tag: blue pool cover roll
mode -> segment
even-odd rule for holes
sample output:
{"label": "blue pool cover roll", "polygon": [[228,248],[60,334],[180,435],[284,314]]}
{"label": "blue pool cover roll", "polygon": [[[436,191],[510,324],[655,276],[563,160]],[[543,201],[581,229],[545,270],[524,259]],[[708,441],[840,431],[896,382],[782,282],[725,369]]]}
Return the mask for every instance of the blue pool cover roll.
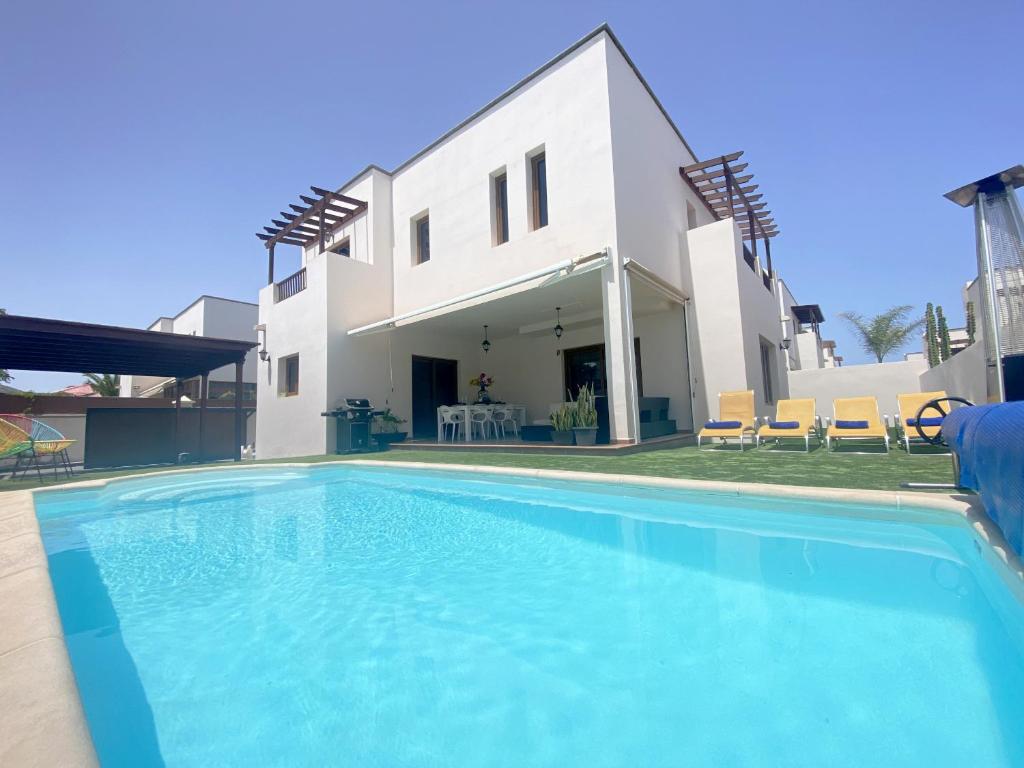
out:
{"label": "blue pool cover roll", "polygon": [[999,527],[1013,550],[1020,556],[1024,542],[1024,401],[961,408],[953,411],[943,422],[942,432],[954,453],[958,455],[960,467],[959,484],[978,493],[987,513]]}

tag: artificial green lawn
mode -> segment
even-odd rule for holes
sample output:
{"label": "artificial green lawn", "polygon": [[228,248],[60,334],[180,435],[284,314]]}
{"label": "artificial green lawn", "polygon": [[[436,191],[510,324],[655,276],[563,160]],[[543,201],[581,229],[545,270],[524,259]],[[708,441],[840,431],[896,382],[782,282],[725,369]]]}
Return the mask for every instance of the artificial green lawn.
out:
{"label": "artificial green lawn", "polygon": [[[809,453],[763,447],[742,452],[732,449],[701,450],[690,446],[623,455],[563,455],[427,450],[393,450],[389,452],[349,456],[319,456],[290,459],[297,462],[344,461],[351,459],[385,460],[553,469],[738,482],[755,482],[837,488],[899,490],[901,482],[947,483],[953,479],[949,455],[909,455],[896,448],[889,455],[827,454],[823,448]],[[167,466],[146,469],[79,473],[75,479],[95,479],[163,471]],[[41,484],[33,477],[16,481],[0,480],[0,491],[37,487]],[[55,484],[52,473],[44,474],[44,485]]]}

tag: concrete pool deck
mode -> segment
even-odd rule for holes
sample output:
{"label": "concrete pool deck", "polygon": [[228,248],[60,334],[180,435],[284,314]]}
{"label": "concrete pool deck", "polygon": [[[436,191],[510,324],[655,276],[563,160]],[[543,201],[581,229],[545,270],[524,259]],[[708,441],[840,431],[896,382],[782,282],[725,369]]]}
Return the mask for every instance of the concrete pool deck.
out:
{"label": "concrete pool deck", "polygon": [[0,766],[98,766],[63,634],[34,503],[34,495],[69,489],[100,488],[130,480],[199,472],[266,471],[283,468],[300,469],[335,466],[397,468],[557,480],[720,493],[743,496],[780,497],[886,506],[899,510],[946,512],[965,521],[989,545],[980,551],[1020,601],[1024,604],[1024,564],[1007,545],[1000,531],[985,514],[977,497],[967,495],[859,490],[680,479],[558,470],[390,461],[352,460],[341,463],[301,462],[176,469],[140,475],[99,479],[0,494],[0,627],[4,628],[0,641]]}

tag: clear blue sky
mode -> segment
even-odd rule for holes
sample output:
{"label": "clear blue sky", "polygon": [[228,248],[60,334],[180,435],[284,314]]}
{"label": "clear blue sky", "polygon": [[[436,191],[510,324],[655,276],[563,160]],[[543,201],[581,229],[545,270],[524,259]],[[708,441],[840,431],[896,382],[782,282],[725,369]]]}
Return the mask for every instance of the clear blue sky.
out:
{"label": "clear blue sky", "polygon": [[[138,326],[181,309],[202,293],[252,300],[265,278],[265,251],[253,234],[311,184],[335,186],[371,162],[392,168],[602,21],[608,21],[701,158],[744,148],[783,233],[773,244],[775,262],[801,302],[821,304],[828,320],[823,328],[849,363],[867,361],[835,314],[846,309],[870,314],[898,303],[943,303],[953,323],[962,323],[959,287],[975,274],[971,215],[941,198],[954,187],[1024,160],[1020,65],[1013,41],[1024,25],[1021,0],[823,3],[729,2],[306,3],[58,2],[5,4],[0,38],[0,219],[1,305],[13,313]],[[81,380],[78,375],[22,374],[14,385],[42,390]]]}

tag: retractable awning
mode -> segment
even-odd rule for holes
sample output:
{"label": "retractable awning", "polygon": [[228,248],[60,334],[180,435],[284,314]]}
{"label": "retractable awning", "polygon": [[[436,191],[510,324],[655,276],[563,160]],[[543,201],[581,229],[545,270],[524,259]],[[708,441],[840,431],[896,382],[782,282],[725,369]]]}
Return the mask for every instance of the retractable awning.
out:
{"label": "retractable awning", "polygon": [[493,285],[369,324],[348,331],[349,336],[360,336],[387,331],[415,323],[455,313],[483,304],[529,291],[536,288],[549,286],[590,273],[604,266],[608,260],[608,252],[602,251],[591,255],[567,259],[548,266]]}

